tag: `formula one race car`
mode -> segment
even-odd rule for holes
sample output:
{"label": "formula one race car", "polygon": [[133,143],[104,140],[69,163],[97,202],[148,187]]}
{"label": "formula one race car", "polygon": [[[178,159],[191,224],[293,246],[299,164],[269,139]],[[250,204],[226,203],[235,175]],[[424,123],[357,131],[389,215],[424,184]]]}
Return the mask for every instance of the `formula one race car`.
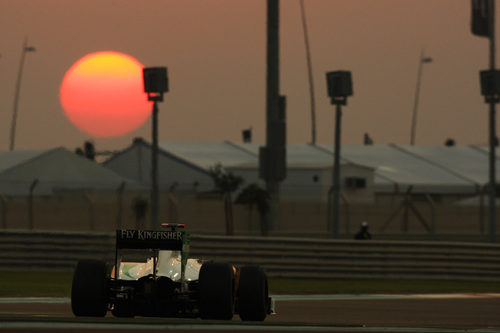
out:
{"label": "formula one race car", "polygon": [[189,233],[181,230],[185,225],[171,224],[165,225],[169,230],[154,231],[148,230],[116,230],[116,239],[115,264],[110,270],[104,261],[86,260],[78,262],[74,275],[71,296],[72,311],[77,316],[105,316],[109,309],[115,317],[149,316],[174,317],[199,317],[206,319],[231,320],[234,314],[238,314],[243,321],[263,321],[268,314],[274,313],[274,302],[268,295],[268,284],[265,272],[259,266],[248,266],[236,267],[226,263],[188,259],[189,245]]}

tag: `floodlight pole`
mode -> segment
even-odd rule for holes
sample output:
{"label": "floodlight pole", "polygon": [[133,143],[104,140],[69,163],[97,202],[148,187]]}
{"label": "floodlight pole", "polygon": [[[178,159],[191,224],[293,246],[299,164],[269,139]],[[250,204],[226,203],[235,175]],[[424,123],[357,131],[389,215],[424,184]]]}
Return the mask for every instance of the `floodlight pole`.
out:
{"label": "floodlight pole", "polygon": [[349,71],[334,71],[326,73],[327,85],[327,90],[328,94],[331,99],[331,103],[336,105],[335,127],[334,144],[334,156],[332,180],[333,198],[332,226],[331,230],[333,238],[338,238],[339,234],[339,224],[340,192],[341,188],[340,175],[340,151],[341,147],[340,143],[341,133],[341,118],[342,114],[341,105],[347,105],[347,97],[353,95],[351,72]]}
{"label": "floodlight pole", "polygon": [[311,144],[314,145],[316,144],[316,121],[315,102],[314,89],[313,76],[312,65],[308,35],[306,16],[305,11],[304,0],[300,0],[300,4],[304,37],[305,46],[306,50],[306,56],[308,73],[309,89],[310,96],[311,114]]}
{"label": "floodlight pole", "polygon": [[423,69],[423,64],[432,61],[432,59],[424,56],[424,49],[422,49],[419,61],[418,72],[417,77],[417,81],[415,93],[414,105],[412,117],[411,132],[410,144],[413,146],[415,143],[417,116],[419,100],[420,90],[421,84],[421,80]]}
{"label": "floodlight pole", "polygon": [[23,44],[20,62],[18,73],[14,98],[13,113],[11,125],[10,140],[9,150],[12,151],[14,150],[15,142],[15,136],[17,119],[19,98],[20,94],[22,75],[24,66],[25,56],[27,52],[34,52],[36,48],[32,47],[28,47],[28,41],[26,36],[23,43]]}
{"label": "floodlight pole", "polygon": [[340,151],[341,147],[340,143],[341,133],[341,115],[342,117],[341,103],[337,103],[336,106],[335,129],[334,144],[334,154],[333,177],[333,214],[332,235],[334,238],[338,238],[339,228],[339,218],[340,196]]}
{"label": "floodlight pole", "polygon": [[151,220],[152,228],[155,230],[159,228],[158,211],[158,146],[158,102],[155,100],[153,103],[152,126],[152,157],[151,161],[152,165],[152,171],[151,178],[152,182],[151,197]]}
{"label": "floodlight pole", "polygon": [[[489,102],[490,106],[489,111],[489,222],[490,226],[489,234],[490,242],[496,242],[496,182],[495,165],[496,161],[495,150],[496,133],[495,129],[496,119],[496,102],[492,97]],[[489,60],[490,70],[495,70],[495,0],[490,0],[489,30]]]}
{"label": "floodlight pole", "polygon": [[144,86],[144,90],[147,94],[149,101],[153,101],[152,128],[151,170],[151,227],[155,230],[159,229],[158,210],[158,147],[158,107],[157,103],[163,101],[163,93],[168,92],[168,82],[167,67],[151,67],[143,69]]}

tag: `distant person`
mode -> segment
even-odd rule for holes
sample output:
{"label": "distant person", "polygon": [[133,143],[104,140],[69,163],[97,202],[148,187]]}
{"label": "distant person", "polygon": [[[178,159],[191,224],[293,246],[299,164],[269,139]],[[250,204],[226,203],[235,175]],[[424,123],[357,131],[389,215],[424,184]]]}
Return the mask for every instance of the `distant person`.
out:
{"label": "distant person", "polygon": [[369,240],[373,238],[368,230],[368,226],[369,228],[368,222],[364,221],[363,221],[360,226],[360,230],[355,234],[354,239],[357,240]]}

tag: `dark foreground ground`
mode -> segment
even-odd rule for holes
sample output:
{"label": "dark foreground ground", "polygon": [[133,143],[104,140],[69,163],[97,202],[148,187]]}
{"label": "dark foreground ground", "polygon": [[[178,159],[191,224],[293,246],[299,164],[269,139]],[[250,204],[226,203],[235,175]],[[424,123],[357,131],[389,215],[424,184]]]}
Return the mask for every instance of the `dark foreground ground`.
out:
{"label": "dark foreground ground", "polygon": [[500,332],[500,297],[495,296],[460,298],[386,299],[366,299],[354,296],[348,300],[299,300],[277,301],[277,314],[267,318],[263,325],[259,323],[250,325],[241,322],[237,316],[230,322],[212,322],[195,319],[142,318],[120,319],[110,317],[94,319],[84,318],[74,318],[68,303],[49,304],[45,303],[0,303],[0,331],[5,332],[107,332],[153,331],[186,332],[228,331],[249,332],[257,331],[262,332],[308,332],[312,331],[333,332],[463,332],[471,330],[475,332]]}

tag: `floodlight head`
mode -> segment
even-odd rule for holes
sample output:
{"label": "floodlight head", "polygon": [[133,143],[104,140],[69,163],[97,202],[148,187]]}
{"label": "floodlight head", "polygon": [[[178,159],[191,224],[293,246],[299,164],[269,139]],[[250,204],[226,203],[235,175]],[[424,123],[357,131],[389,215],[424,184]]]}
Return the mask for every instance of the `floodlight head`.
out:
{"label": "floodlight head", "polygon": [[480,75],[481,93],[485,98],[486,102],[491,102],[498,103],[500,98],[500,70],[484,70],[480,71]]}
{"label": "floodlight head", "polygon": [[151,67],[149,68],[144,68],[143,71],[144,86],[144,90],[148,95],[148,99],[152,101],[163,101],[163,92],[168,92],[168,82],[167,67]]}
{"label": "floodlight head", "polygon": [[332,104],[341,104],[345,105],[347,97],[353,95],[351,71],[334,71],[326,73],[327,83],[327,90],[328,94],[332,101]]}

